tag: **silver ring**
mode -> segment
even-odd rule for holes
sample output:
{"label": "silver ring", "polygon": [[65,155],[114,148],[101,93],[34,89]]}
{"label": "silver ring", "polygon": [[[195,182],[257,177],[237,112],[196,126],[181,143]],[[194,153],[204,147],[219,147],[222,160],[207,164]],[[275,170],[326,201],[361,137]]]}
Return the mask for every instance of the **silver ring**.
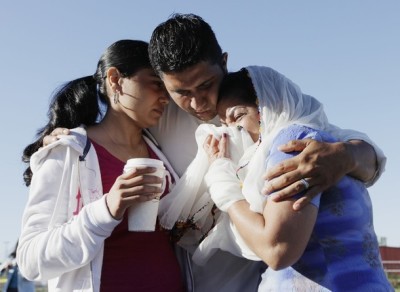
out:
{"label": "silver ring", "polygon": [[310,184],[306,181],[307,180],[303,178],[303,179],[300,180],[300,181],[303,185],[305,190],[307,190],[310,186]]}

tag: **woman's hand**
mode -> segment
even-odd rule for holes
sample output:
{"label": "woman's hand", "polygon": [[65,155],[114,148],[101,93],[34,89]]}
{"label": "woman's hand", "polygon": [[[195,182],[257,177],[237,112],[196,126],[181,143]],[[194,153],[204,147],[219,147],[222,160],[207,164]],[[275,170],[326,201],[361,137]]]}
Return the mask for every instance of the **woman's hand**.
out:
{"label": "woman's hand", "polygon": [[219,158],[229,158],[228,149],[228,138],[226,133],[223,133],[222,138],[221,136],[220,140],[216,139],[212,134],[208,135],[204,142],[203,147],[208,157],[208,159],[210,164]]}
{"label": "woman's hand", "polygon": [[[157,168],[151,167],[137,167],[119,176],[107,195],[106,200],[107,206],[111,216],[118,220],[122,218],[126,210],[135,203],[147,201],[160,197],[162,192],[161,184],[162,180],[161,178],[151,174],[155,172]],[[160,186],[155,186],[151,184],[157,184]]]}

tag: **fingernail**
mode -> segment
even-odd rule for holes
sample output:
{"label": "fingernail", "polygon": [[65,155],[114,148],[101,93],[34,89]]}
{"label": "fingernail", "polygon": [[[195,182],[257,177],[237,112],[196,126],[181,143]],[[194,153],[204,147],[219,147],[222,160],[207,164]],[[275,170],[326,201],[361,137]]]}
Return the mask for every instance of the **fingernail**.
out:
{"label": "fingernail", "polygon": [[68,134],[68,130],[66,129],[64,129],[63,132],[63,134]]}

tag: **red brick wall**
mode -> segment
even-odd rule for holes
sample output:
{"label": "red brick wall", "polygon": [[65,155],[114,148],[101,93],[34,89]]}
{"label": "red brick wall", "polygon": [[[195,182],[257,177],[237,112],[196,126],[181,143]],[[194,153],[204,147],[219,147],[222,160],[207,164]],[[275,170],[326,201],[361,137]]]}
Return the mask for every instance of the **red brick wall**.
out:
{"label": "red brick wall", "polygon": [[382,259],[383,260],[392,260],[400,261],[400,248],[394,247],[380,246],[380,251]]}

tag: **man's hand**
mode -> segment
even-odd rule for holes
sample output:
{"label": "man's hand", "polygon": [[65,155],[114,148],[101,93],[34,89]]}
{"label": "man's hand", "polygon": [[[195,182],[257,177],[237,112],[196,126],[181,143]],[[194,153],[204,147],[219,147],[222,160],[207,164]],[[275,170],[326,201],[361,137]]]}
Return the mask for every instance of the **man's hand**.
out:
{"label": "man's hand", "polygon": [[309,203],[314,196],[322,192],[337,183],[343,176],[352,171],[355,167],[351,146],[347,143],[340,142],[334,143],[329,143],[321,142],[309,139],[303,140],[294,140],[282,146],[278,149],[284,152],[301,151],[298,155],[290,159],[283,161],[268,171],[264,177],[268,181],[263,190],[263,194],[269,194],[276,191],[272,197],[274,201],[279,201],[291,197],[299,192],[304,190],[305,185],[300,180],[305,179],[309,186],[306,191],[304,196],[296,201],[293,206],[294,210],[299,210]]}
{"label": "man's hand", "polygon": [[57,136],[62,135],[69,135],[70,132],[69,129],[65,128],[57,128],[53,130],[50,135],[46,135],[43,139],[43,144],[42,146],[44,147],[58,140],[60,138]]}

